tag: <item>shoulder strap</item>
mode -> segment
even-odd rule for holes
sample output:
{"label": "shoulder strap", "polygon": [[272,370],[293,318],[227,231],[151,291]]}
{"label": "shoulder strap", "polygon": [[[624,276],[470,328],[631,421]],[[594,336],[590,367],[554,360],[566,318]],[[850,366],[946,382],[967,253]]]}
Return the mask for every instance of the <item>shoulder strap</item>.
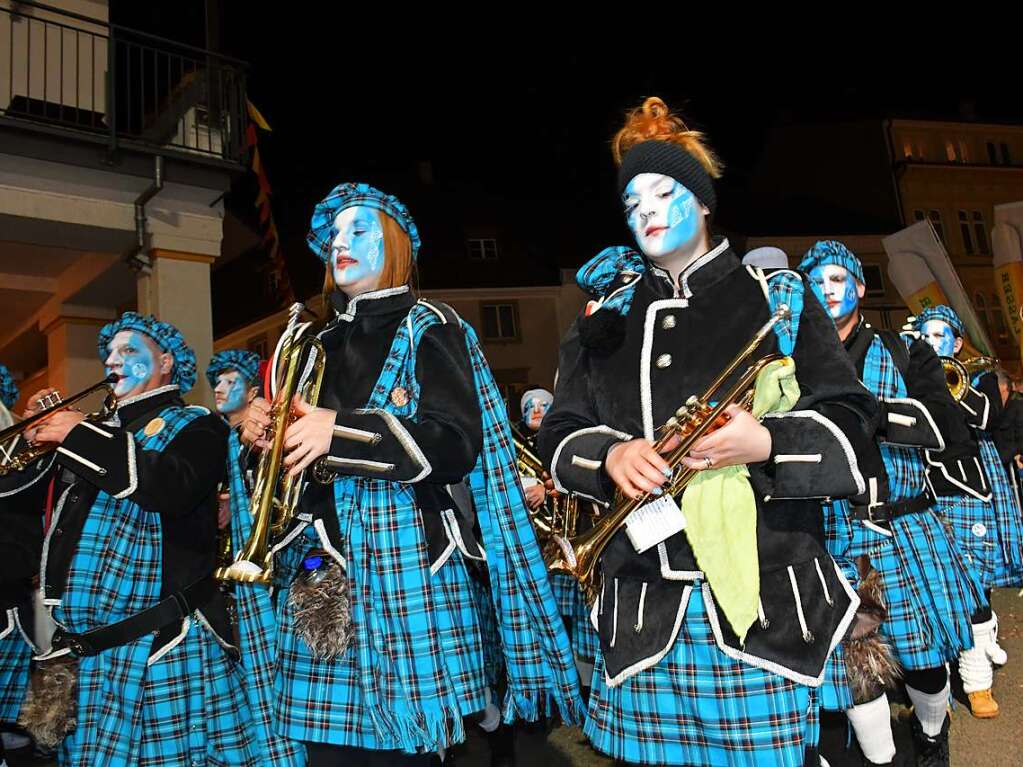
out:
{"label": "shoulder strap", "polygon": [[906,380],[910,364],[910,355],[905,340],[898,334],[890,330],[882,330],[876,333],[889,353],[895,363],[900,375],[904,381]]}

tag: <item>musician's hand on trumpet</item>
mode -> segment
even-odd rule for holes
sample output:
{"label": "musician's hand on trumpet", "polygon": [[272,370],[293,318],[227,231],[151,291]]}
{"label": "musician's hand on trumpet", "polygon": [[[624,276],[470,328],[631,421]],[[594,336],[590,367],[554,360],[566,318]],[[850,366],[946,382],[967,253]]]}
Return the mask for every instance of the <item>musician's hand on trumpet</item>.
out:
{"label": "musician's hand on trumpet", "polygon": [[[21,416],[21,420],[25,420],[43,411],[46,407],[46,401],[54,395],[60,396],[58,388],[48,387],[35,392],[32,396],[28,398],[25,409]],[[27,429],[24,434],[24,439],[30,443],[35,443],[38,429]]]}
{"label": "musician's hand on trumpet", "polygon": [[269,444],[265,438],[266,431],[271,423],[271,404],[265,399],[257,397],[250,403],[248,411],[242,424],[242,428],[239,436],[244,445],[262,450],[268,448]]}
{"label": "musician's hand on trumpet", "polygon": [[298,475],[314,461],[329,452],[337,415],[336,411],[310,405],[296,395],[292,403],[292,409],[297,418],[286,430],[284,447],[287,452],[283,463],[289,470],[289,474],[293,477]]}
{"label": "musician's hand on trumpet", "polygon": [[54,414],[42,422],[38,428],[33,431],[32,442],[46,444],[61,444],[73,428],[86,419],[86,415],[80,411],[68,409]]}
{"label": "musician's hand on trumpet", "polygon": [[[627,497],[635,499],[646,493],[661,494],[663,485],[667,483],[671,476],[669,465],[649,440],[639,438],[628,441],[617,443],[610,448],[605,459],[605,469],[608,475]],[[678,444],[673,440],[669,448]]]}
{"label": "musician's hand on trumpet", "polygon": [[693,470],[703,470],[743,464],[759,463],[769,458],[772,446],[772,438],[769,430],[753,417],[749,412],[734,403],[724,410],[729,419],[727,423],[696,442],[693,446],[688,456],[682,459],[683,465]]}

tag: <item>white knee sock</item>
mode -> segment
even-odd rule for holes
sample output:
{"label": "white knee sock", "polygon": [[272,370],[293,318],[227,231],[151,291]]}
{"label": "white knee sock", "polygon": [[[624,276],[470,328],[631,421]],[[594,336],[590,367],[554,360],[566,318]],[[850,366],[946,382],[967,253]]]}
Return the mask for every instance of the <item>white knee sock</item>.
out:
{"label": "white knee sock", "polygon": [[859,704],[845,711],[856,735],[857,740],[864,755],[871,763],[884,764],[893,761],[896,751],[891,725],[891,715],[887,695],[883,694],[878,698],[865,704]]}
{"label": "white knee sock", "polygon": [[993,676],[992,665],[986,651],[987,624],[978,624],[973,626],[974,642],[974,647],[961,652],[959,658],[959,670],[965,693],[971,693],[991,689],[993,682]]}
{"label": "white knee sock", "polygon": [[907,693],[913,703],[915,715],[920,722],[924,734],[930,737],[935,737],[940,733],[946,717],[950,690],[950,686],[948,681],[941,692],[934,694],[924,693],[906,685]]}

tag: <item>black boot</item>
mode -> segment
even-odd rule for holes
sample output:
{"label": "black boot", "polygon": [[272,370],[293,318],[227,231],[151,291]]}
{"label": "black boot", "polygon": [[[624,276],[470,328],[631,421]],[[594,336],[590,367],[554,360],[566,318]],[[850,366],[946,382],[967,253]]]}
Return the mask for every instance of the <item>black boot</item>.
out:
{"label": "black boot", "polygon": [[950,718],[946,715],[940,732],[937,736],[931,737],[924,734],[919,719],[914,715],[911,724],[917,755],[917,767],[950,767],[949,736]]}

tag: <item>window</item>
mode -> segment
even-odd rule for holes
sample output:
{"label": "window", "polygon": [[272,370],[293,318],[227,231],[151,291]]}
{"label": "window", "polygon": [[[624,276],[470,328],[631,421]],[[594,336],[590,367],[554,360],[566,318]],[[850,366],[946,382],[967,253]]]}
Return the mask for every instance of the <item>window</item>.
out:
{"label": "window", "polygon": [[467,240],[469,259],[477,261],[485,261],[494,260],[498,259],[497,243],[496,239],[471,239]]}
{"label": "window", "polygon": [[970,230],[969,217],[966,211],[959,210],[958,214],[962,239],[965,252],[969,255],[973,255],[976,253]]}
{"label": "window", "polygon": [[986,147],[988,155],[989,163],[993,165],[998,164],[998,157],[995,145],[993,142],[987,142]]}
{"label": "window", "polygon": [[869,297],[883,297],[885,294],[885,284],[882,270],[880,265],[864,263],[863,268],[865,281],[866,295]]}
{"label": "window", "polygon": [[484,340],[513,341],[519,340],[519,333],[517,313],[517,306],[512,303],[482,303],[481,310]]}
{"label": "window", "polygon": [[969,156],[966,144],[963,139],[958,139],[954,140],[946,140],[945,144],[947,161],[953,163],[965,163],[969,162]]}
{"label": "window", "polygon": [[930,220],[940,240],[944,243],[945,239],[942,219],[939,211],[932,209],[928,211],[921,209],[915,209],[913,212],[915,221],[919,221]]}
{"label": "window", "polygon": [[1007,343],[1009,339],[1009,332],[997,296],[993,295],[986,299],[983,293],[977,292],[974,298],[975,306],[989,334],[996,339],[996,343]]}
{"label": "window", "polygon": [[974,210],[972,215],[975,237],[979,253],[982,255],[989,255],[990,251],[985,220],[981,212]]}
{"label": "window", "polygon": [[946,155],[948,162],[957,162],[956,145],[951,141],[947,139],[945,143],[946,151]]}
{"label": "window", "polygon": [[1002,163],[1006,165],[1011,165],[1011,159],[1008,144],[1003,142],[1000,145],[1002,159]]}

